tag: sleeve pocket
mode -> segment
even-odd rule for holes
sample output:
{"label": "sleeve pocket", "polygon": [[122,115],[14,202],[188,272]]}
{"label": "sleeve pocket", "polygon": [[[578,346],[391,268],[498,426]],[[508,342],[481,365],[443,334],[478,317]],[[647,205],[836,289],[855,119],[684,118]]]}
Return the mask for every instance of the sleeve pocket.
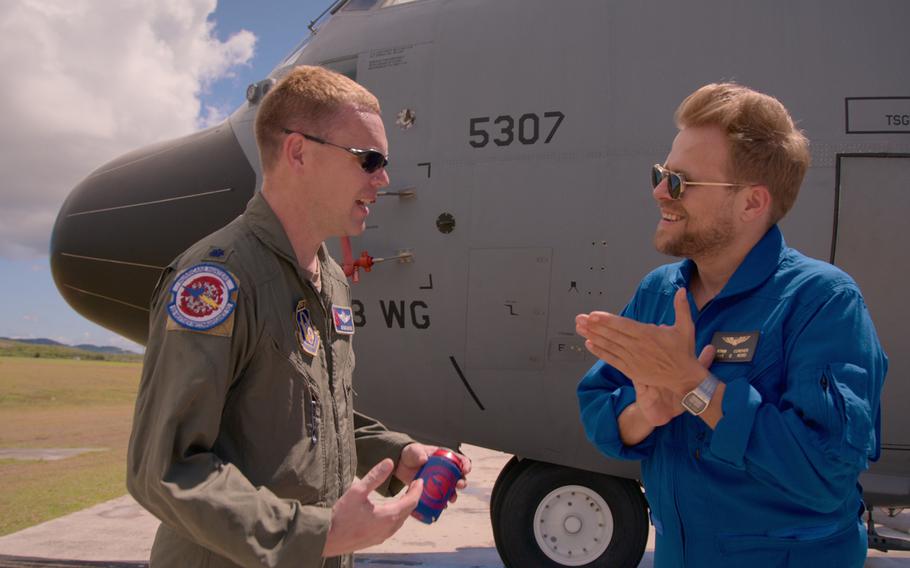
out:
{"label": "sleeve pocket", "polygon": [[831,433],[840,435],[834,439],[841,441],[847,448],[858,452],[857,459],[862,462],[859,467],[864,468],[867,457],[873,454],[875,447],[875,436],[872,420],[871,407],[868,398],[869,377],[867,371],[861,367],[848,363],[831,363],[827,367],[821,380],[823,388],[828,389],[834,409],[830,415],[833,421]]}

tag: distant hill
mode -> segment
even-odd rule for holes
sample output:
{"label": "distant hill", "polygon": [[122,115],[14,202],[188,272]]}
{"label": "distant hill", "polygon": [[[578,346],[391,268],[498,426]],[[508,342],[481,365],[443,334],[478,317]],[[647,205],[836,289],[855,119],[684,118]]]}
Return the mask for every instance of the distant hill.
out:
{"label": "distant hill", "polygon": [[5,340],[38,345],[44,345],[61,346],[70,347],[62,343],[46,338],[27,339],[25,338],[21,339],[17,339],[2,337],[0,337],[0,340]]}
{"label": "distant hill", "polygon": [[136,353],[132,351],[113,346],[101,346],[90,344],[67,345],[47,338],[14,338],[0,337],[1,340],[37,345],[68,347],[76,349],[99,353],[120,354],[131,354],[135,355]]}
{"label": "distant hill", "polygon": [[75,348],[93,352],[115,354],[136,354],[135,352],[113,346],[100,346],[88,344],[80,344],[73,346]]}
{"label": "distant hill", "polygon": [[107,361],[124,361],[137,362],[142,360],[142,355],[123,349],[111,346],[82,345],[70,346],[45,338],[33,339],[13,339],[0,337],[0,356],[28,357],[41,358],[60,358]]}

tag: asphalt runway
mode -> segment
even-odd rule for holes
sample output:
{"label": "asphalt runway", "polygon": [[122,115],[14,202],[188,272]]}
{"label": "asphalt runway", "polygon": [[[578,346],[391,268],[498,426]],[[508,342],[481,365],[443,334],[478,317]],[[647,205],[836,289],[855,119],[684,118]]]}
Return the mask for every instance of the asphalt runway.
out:
{"label": "asphalt runway", "polygon": [[[55,567],[138,568],[146,564],[158,521],[126,495],[117,499],[0,538],[0,568]],[[425,525],[410,518],[398,533],[381,545],[365,550],[356,556],[356,568],[505,568],[495,549],[489,518],[489,501],[493,485],[500,470],[510,457],[506,454],[472,446],[464,446],[463,450],[472,458],[473,468],[468,487],[433,525]],[[910,568],[910,552],[881,552],[872,550],[865,568]],[[876,518],[887,523],[879,532],[910,538],[910,510],[890,519],[877,511]],[[646,551],[639,568],[653,568],[653,530]],[[59,559],[49,564],[45,559]]]}

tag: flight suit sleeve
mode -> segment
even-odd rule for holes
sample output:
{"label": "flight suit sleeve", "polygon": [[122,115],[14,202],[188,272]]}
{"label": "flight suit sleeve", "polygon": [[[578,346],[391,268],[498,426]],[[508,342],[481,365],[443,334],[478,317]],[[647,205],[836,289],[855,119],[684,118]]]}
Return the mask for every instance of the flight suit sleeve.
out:
{"label": "flight suit sleeve", "polygon": [[[362,478],[372,467],[385,458],[391,458],[397,466],[402,451],[407,445],[416,442],[404,433],[390,432],[381,422],[355,411],[354,413],[355,441],[358,458],[358,468],[357,475]],[[393,475],[390,475],[388,480],[376,490],[381,494],[387,496],[397,494],[405,485]]]}
{"label": "flight suit sleeve", "polygon": [[255,487],[234,464],[224,462],[212,451],[219,433],[222,410],[234,384],[250,357],[259,335],[253,326],[253,305],[240,284],[230,335],[168,328],[167,307],[173,278],[165,277],[152,307],[150,333],[128,452],[127,487],[138,502],[163,522],[195,542],[241,566],[314,567],[322,565],[322,553],[331,521],[331,510],[280,498],[264,487]]}
{"label": "flight suit sleeve", "polygon": [[798,317],[803,320],[793,338],[785,341],[785,354],[779,370],[785,374],[786,389],[778,404],[767,403],[745,377],[728,382],[723,401],[723,417],[717,424],[706,459],[713,459],[746,472],[770,488],[788,495],[793,500],[820,512],[828,512],[838,507],[855,484],[859,473],[868,467],[868,461],[877,459],[880,449],[880,396],[888,361],[882,351],[863,299],[855,288],[838,289]]}
{"label": "flight suit sleeve", "polygon": [[611,366],[599,360],[582,379],[577,389],[577,393],[581,415],[581,419],[587,438],[603,453],[610,457],[631,460],[641,460],[650,456],[655,446],[655,431],[635,446],[627,446],[622,442],[618,419],[623,410],[636,400],[635,390],[628,378]]}
{"label": "flight suit sleeve", "polygon": [[[618,370],[603,361],[598,361],[581,380],[577,388],[581,419],[587,438],[603,453],[610,457],[629,460],[641,460],[650,456],[656,444],[656,430],[638,444],[631,446],[625,445],[621,438],[618,420],[621,413],[636,400],[635,390],[630,380]],[[635,311],[636,299],[634,298],[620,315],[637,320]]]}

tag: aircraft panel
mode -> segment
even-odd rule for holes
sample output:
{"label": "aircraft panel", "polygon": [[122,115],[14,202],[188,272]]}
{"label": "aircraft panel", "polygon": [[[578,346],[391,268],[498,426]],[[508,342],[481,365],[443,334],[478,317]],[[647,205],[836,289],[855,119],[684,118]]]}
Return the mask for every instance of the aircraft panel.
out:
{"label": "aircraft panel", "polygon": [[545,366],[545,346],[552,250],[546,248],[500,249],[472,249],[469,272],[466,365],[468,370],[486,369],[540,370]]}
{"label": "aircraft panel", "polygon": [[910,384],[907,380],[910,369],[906,361],[905,339],[910,315],[910,304],[902,284],[907,280],[906,214],[910,209],[910,198],[905,180],[910,179],[910,154],[889,156],[844,156],[840,158],[839,177],[839,201],[835,263],[853,276],[861,288],[884,349],[890,360],[882,398],[883,410],[883,439],[888,446],[910,450],[910,430],[900,425],[905,422],[907,398],[910,394]]}

